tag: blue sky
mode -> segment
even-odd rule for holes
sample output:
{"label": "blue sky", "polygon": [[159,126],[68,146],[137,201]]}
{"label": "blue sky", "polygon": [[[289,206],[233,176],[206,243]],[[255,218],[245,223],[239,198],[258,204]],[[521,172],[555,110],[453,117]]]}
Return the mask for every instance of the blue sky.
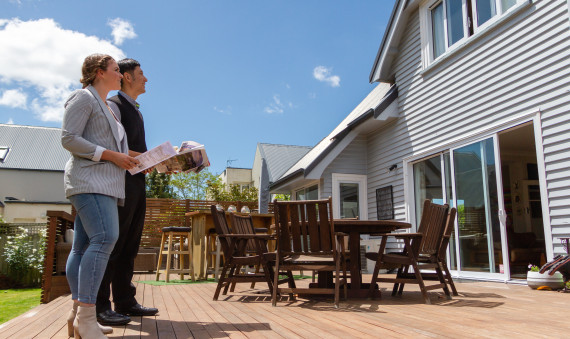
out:
{"label": "blue sky", "polygon": [[153,147],[167,140],[176,145],[187,139],[205,144],[214,173],[221,173],[230,159],[232,167],[251,167],[258,142],[280,144],[313,146],[329,133],[376,85],[368,82],[369,74],[395,0],[350,0],[229,1],[125,1],[1,0],[0,8],[0,123],[55,127],[60,127],[64,101],[71,91],[79,87],[80,67],[85,56],[97,52],[110,54],[116,58],[130,57],[139,60],[148,79],[147,92],[138,98],[145,120],[148,147]]}

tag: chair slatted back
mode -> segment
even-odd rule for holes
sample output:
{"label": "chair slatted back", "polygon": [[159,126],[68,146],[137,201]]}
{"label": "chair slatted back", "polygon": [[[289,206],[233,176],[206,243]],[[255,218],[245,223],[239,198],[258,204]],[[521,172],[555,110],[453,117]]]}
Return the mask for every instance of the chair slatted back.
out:
{"label": "chair slatted back", "polygon": [[[253,218],[249,215],[245,216],[232,213],[231,216],[232,231],[236,234],[255,234],[255,230],[253,224]],[[248,239],[246,246],[246,252],[251,253],[256,252],[255,244],[253,239]]]}
{"label": "chair slatted back", "polygon": [[446,224],[442,239],[438,251],[438,259],[446,261],[446,254],[447,250],[454,227],[455,223],[455,219],[457,212],[457,208],[451,208],[449,212],[447,217]]}
{"label": "chair slatted back", "polygon": [[447,221],[449,206],[448,204],[441,205],[435,204],[426,199],[424,203],[421,221],[417,231],[423,234],[419,251],[419,254],[423,256],[430,256],[438,253],[444,231]]}
{"label": "chair slatted back", "polygon": [[332,215],[332,198],[324,200],[282,201],[275,201],[274,210],[277,237],[279,249],[284,255],[295,254],[332,254],[336,249],[334,233],[334,227]]}
{"label": "chair slatted back", "polygon": [[[231,234],[231,232],[227,222],[226,216],[224,211],[219,211],[216,207],[216,205],[211,205],[211,213],[213,220],[216,232],[219,235],[226,235]],[[228,258],[233,254],[230,251],[230,244],[228,239],[220,236],[219,240],[225,257]]]}

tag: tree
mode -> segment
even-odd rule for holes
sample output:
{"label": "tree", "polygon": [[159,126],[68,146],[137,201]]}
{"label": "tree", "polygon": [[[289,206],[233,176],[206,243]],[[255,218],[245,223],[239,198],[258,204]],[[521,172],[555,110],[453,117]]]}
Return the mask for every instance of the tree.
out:
{"label": "tree", "polygon": [[209,198],[216,201],[232,201],[253,202],[258,200],[258,189],[252,186],[248,188],[241,189],[240,185],[226,185],[222,183],[220,178],[216,177],[215,179],[207,183],[207,193]]}
{"label": "tree", "polygon": [[170,183],[170,175],[159,173],[155,169],[149,174],[145,177],[146,187],[146,198],[175,198],[175,194],[173,193],[173,189]]}
{"label": "tree", "polygon": [[275,199],[276,199],[280,201],[290,201],[291,195],[289,194],[274,194],[272,201]]}
{"label": "tree", "polygon": [[174,188],[174,193],[178,199],[206,200],[208,183],[216,180],[217,176],[209,171],[207,168],[197,173],[192,172],[186,173],[178,173],[171,175],[170,184]]}

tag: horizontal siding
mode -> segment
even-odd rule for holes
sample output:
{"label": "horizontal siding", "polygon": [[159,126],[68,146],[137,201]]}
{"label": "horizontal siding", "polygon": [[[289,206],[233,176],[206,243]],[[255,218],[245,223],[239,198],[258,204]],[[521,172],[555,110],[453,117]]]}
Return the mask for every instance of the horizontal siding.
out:
{"label": "horizontal siding", "polygon": [[[570,76],[570,36],[567,0],[537,1],[514,17],[504,21],[487,34],[477,38],[452,55],[447,60],[422,74],[422,66],[419,15],[418,11],[411,13],[398,48],[400,52],[392,65],[399,91],[398,101],[400,114],[398,121],[369,135],[367,143],[368,157],[369,214],[372,219],[376,215],[375,190],[386,185],[393,185],[395,210],[397,219],[405,219],[403,176],[401,168],[389,173],[386,168],[395,163],[401,164],[402,159],[474,133],[490,125],[508,121],[514,116],[541,111],[544,157],[547,175],[547,188],[553,237],[570,236],[570,93],[568,88]],[[555,252],[561,251],[558,240],[554,238]]]}
{"label": "horizontal siding", "polygon": [[320,194],[322,198],[326,198],[332,195],[332,173],[353,174],[366,175],[367,158],[366,145],[366,138],[363,136],[357,136],[331,163],[323,172],[322,176],[323,180]]}

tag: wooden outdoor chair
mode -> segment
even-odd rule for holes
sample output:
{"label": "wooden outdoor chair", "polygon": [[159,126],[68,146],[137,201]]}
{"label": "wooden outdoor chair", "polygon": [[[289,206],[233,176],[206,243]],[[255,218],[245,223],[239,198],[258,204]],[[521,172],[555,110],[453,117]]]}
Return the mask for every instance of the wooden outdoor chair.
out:
{"label": "wooden outdoor chair", "polygon": [[[320,294],[334,294],[334,307],[339,308],[339,298],[340,286],[344,286],[344,294],[345,300],[347,295],[346,262],[343,239],[344,234],[334,232],[334,228],[332,212],[332,198],[324,200],[298,201],[275,201],[274,206],[276,239],[277,245],[275,263],[275,271],[286,270],[286,271],[303,270],[329,271],[335,273],[335,288],[326,287],[322,288],[278,288],[278,274],[274,276],[272,299],[272,305],[276,306],[278,294],[285,293]],[[341,269],[344,275],[341,279]]]}
{"label": "wooden outdoor chair", "polygon": [[[270,238],[270,235],[243,234],[233,234],[228,226],[226,216],[223,210],[219,211],[215,205],[211,205],[211,212],[214,223],[225,258],[223,267],[214,296],[213,300],[217,300],[223,286],[224,288],[223,294],[226,295],[229,288],[232,283],[245,282],[267,282],[270,291],[272,289],[273,280],[272,282],[271,270],[267,263],[264,253],[267,247],[267,242]],[[239,270],[241,266],[255,266],[260,265],[263,269],[263,273],[259,273],[251,274],[247,272],[243,273]],[[245,252],[249,240],[253,240],[253,246],[255,249],[255,254],[247,255]]]}
{"label": "wooden outdoor chair", "polygon": [[[451,289],[454,296],[459,296],[447,264],[447,250],[454,227],[455,223],[455,219],[457,212],[456,208],[451,208],[448,214],[444,232],[442,237],[436,254],[425,256],[420,255],[419,261],[422,263],[438,263],[444,278],[444,280]],[[426,273],[422,272],[422,276],[424,280],[439,280],[439,277],[437,273]],[[400,285],[399,294],[401,294],[403,289],[403,285]]]}
{"label": "wooden outdoor chair", "polygon": [[[369,295],[373,297],[374,288],[377,282],[389,282],[394,283],[392,296],[402,293],[404,284],[409,283],[418,284],[426,305],[431,303],[426,291],[441,288],[450,300],[451,296],[447,286],[440,266],[438,262],[424,261],[428,257],[437,256],[448,217],[449,205],[436,205],[427,200],[424,203],[422,216],[417,233],[399,233],[383,234],[380,248],[376,255],[366,254],[367,258],[376,260]],[[389,235],[403,241],[404,245],[403,251],[398,253],[384,253]],[[435,269],[439,282],[438,284],[426,286],[421,271],[423,269]],[[399,266],[395,278],[378,277],[379,269],[393,266]],[[410,267],[415,272],[409,273]]]}
{"label": "wooden outdoor chair", "polygon": [[[258,229],[254,228],[252,216],[248,215],[240,215],[234,213],[230,214],[231,220],[232,234],[260,234],[257,232],[263,232],[267,233],[267,229]],[[246,244],[245,249],[245,255],[257,255],[257,250],[256,239],[249,239]],[[262,248],[262,250],[267,261],[273,262],[275,261],[275,257],[274,253],[268,253],[268,246],[267,241],[259,244]],[[287,282],[294,287],[293,275],[291,271],[283,272],[280,274],[285,275],[286,279],[279,280],[279,283]],[[255,274],[259,273],[262,267],[261,262],[255,266]],[[230,292],[234,291],[236,283],[234,282],[230,288]],[[271,266],[269,264],[270,275],[273,279],[273,271]],[[255,281],[253,281],[250,287],[255,288]],[[239,266],[237,269],[241,269]]]}

